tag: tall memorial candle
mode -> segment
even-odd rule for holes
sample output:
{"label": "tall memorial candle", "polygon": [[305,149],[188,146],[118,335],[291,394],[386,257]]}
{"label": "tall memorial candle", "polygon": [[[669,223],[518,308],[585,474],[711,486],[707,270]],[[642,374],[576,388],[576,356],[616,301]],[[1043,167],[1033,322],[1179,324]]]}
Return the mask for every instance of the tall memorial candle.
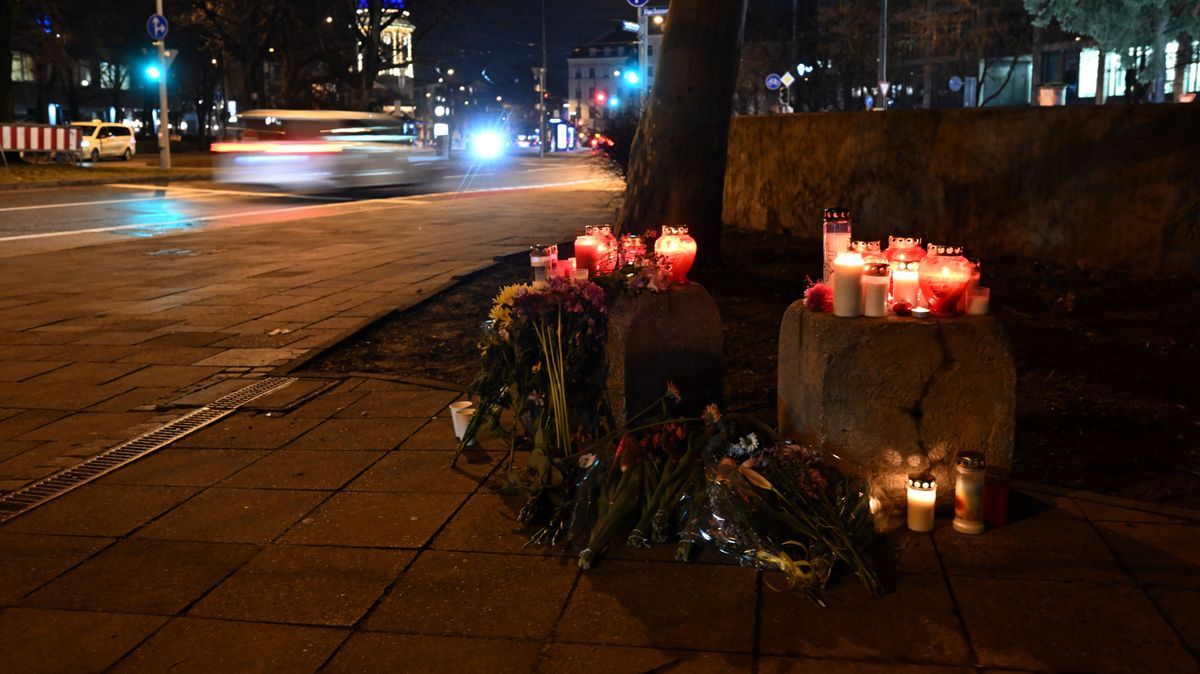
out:
{"label": "tall memorial candle", "polygon": [[863,293],[863,256],[856,251],[841,251],[834,260],[833,287],[834,295],[833,302],[835,315],[841,317],[856,317],[862,315]]}
{"label": "tall memorial candle", "polygon": [[830,282],[834,269],[834,264],[838,254],[847,249],[851,239],[851,222],[849,210],[842,208],[836,207],[825,209],[823,219],[823,279],[826,283]]}

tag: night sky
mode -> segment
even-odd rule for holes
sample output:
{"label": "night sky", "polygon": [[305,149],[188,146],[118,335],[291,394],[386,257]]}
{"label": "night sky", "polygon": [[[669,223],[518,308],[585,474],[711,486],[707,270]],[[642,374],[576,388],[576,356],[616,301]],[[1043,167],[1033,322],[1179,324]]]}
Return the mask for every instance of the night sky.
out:
{"label": "night sky", "polygon": [[[438,26],[416,45],[418,61],[455,67],[460,71],[486,72],[496,86],[515,87],[520,91],[532,86],[531,68],[540,62],[541,38],[541,0],[493,0],[470,4],[462,20]],[[624,0],[546,0],[548,77],[551,92],[560,95],[566,91],[566,59],[571,49],[607,33],[621,20],[636,20],[636,11]],[[777,12],[790,7],[790,0],[751,0],[751,11]],[[667,6],[666,0],[650,3],[654,6]],[[420,16],[413,16],[419,25]]]}

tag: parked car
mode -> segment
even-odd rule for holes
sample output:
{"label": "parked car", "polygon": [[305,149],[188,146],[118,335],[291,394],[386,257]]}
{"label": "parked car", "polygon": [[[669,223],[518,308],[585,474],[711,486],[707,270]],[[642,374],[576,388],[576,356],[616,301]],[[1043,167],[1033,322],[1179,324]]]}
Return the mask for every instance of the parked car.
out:
{"label": "parked car", "polygon": [[263,185],[285,190],[316,191],[427,182],[434,166],[441,161],[435,150],[418,147],[411,122],[387,114],[348,111],[253,110],[239,114],[235,129],[239,140],[212,144],[218,181],[236,184]]}
{"label": "parked car", "polygon": [[122,124],[94,121],[90,122],[71,123],[71,126],[80,129],[81,137],[80,149],[82,157],[90,160],[94,163],[105,157],[118,157],[127,162],[136,152],[136,141],[132,129]]}

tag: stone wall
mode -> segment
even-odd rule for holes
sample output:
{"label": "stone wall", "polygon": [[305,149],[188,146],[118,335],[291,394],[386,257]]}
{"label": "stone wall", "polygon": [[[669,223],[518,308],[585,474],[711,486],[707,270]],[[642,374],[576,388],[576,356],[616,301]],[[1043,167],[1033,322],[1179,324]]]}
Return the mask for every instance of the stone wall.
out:
{"label": "stone wall", "polygon": [[820,237],[820,212],[827,206],[844,205],[854,212],[856,238],[885,240],[888,233],[921,234],[927,241],[965,244],[971,253],[987,258],[1007,254],[1107,267],[1131,266],[1139,272],[1200,270],[1200,105],[1167,105],[832,113],[735,118],[731,127],[723,215],[725,222],[738,227],[789,233],[806,238]]}

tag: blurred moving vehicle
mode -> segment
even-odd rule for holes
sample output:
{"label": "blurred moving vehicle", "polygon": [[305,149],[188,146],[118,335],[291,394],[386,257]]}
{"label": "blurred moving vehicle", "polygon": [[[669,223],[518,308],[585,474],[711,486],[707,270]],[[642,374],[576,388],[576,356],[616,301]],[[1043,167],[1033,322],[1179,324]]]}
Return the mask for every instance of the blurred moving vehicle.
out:
{"label": "blurred moving vehicle", "polygon": [[213,143],[217,181],[248,185],[264,185],[283,190],[319,191],[427,182],[431,178],[431,172],[442,160],[435,150],[417,147],[410,122],[382,113],[343,111],[253,110],[238,115],[239,141]]}
{"label": "blurred moving vehicle", "polygon": [[104,157],[118,157],[127,162],[136,151],[136,141],[132,129],[122,124],[102,122],[98,121],[71,123],[72,127],[80,129],[80,153],[82,157],[95,163]]}

